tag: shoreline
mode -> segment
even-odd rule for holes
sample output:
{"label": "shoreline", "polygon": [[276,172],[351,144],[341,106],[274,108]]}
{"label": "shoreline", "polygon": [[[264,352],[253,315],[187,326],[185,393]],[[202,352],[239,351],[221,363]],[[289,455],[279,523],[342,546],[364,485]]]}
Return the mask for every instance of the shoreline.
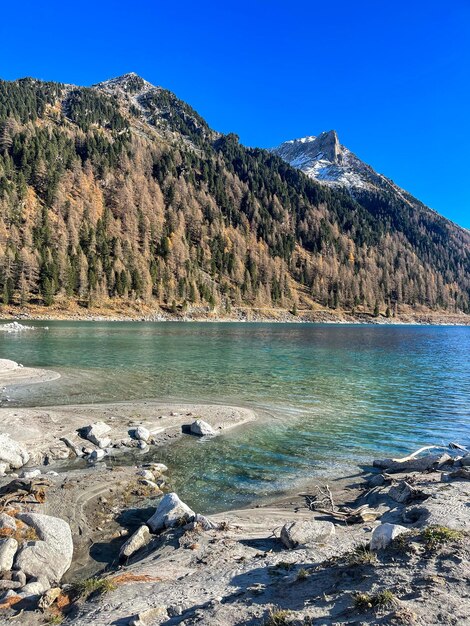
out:
{"label": "shoreline", "polygon": [[[470,479],[470,452],[452,448],[396,460],[378,460],[350,475],[310,477],[303,493],[280,493],[266,501],[260,498],[248,506],[209,515],[197,508],[181,512],[169,526],[149,532],[150,519],[165,499],[171,498],[171,470],[160,463],[147,463],[138,449],[166,446],[179,439],[194,420],[203,419],[218,434],[258,419],[254,409],[224,405],[166,402],[147,400],[31,408],[0,407],[0,431],[28,451],[29,458],[10,474],[0,477],[0,498],[3,518],[15,522],[20,551],[41,549],[41,571],[55,563],[55,551],[44,553],[42,536],[26,543],[20,520],[34,520],[35,514],[69,529],[71,546],[69,567],[52,583],[28,576],[27,584],[16,582],[15,571],[7,572],[0,601],[0,625],[21,615],[23,626],[65,622],[80,626],[118,623],[124,626],[192,625],[229,626],[279,624],[294,626],[319,622],[327,626],[342,623],[346,614],[359,623],[429,626],[440,625],[442,614],[464,620],[470,609],[466,573],[470,559]],[[100,421],[110,428],[104,435],[119,454],[133,453],[125,464],[106,464],[114,455],[83,433],[83,426]],[[11,361],[0,360],[0,371],[21,385],[38,374]],[[390,530],[403,534],[403,541],[372,548],[375,533]],[[88,464],[80,459],[86,449],[104,454],[103,462]],[[429,543],[427,532],[449,537],[442,546]],[[149,430],[145,445],[132,434],[138,426]],[[74,590],[103,585],[103,591],[82,596]],[[387,602],[376,611],[372,602],[386,592]],[[122,559],[123,548],[131,544],[131,553]],[[281,622],[268,621],[275,614],[283,617]]]}
{"label": "shoreline", "polygon": [[314,310],[300,310],[295,314],[286,309],[234,307],[231,313],[221,313],[217,309],[213,311],[204,307],[196,307],[191,311],[173,313],[165,308],[144,306],[138,307],[129,306],[122,309],[105,308],[91,309],[86,312],[82,309],[50,308],[36,307],[32,309],[18,309],[3,305],[0,309],[0,319],[7,321],[57,321],[154,322],[243,323],[351,324],[389,326],[401,325],[470,326],[470,315],[462,313],[449,313],[442,311],[404,311],[393,317],[386,317],[383,313],[376,317],[366,312],[352,312],[322,309]]}

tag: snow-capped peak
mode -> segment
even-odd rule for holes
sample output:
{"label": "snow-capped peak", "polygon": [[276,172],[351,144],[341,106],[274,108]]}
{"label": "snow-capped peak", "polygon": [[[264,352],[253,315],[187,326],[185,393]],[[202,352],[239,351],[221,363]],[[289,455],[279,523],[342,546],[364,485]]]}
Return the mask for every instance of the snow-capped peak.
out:
{"label": "snow-capped peak", "polygon": [[112,78],[94,85],[94,87],[100,88],[106,91],[114,91],[118,90],[130,94],[135,94],[144,92],[156,87],[144,79],[134,72],[130,72],[117,77]]}
{"label": "snow-capped peak", "polygon": [[328,185],[337,186],[344,186],[351,190],[377,185],[380,175],[376,174],[372,168],[361,161],[341,143],[335,130],[322,132],[319,136],[311,136],[287,141],[271,151],[279,156],[293,166],[303,171],[310,177]]}

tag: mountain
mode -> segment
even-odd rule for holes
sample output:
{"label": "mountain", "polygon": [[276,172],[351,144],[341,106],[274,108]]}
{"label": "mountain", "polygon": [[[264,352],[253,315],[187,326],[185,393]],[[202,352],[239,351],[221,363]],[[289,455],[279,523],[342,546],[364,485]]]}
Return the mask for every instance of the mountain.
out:
{"label": "mountain", "polygon": [[[39,81],[31,78],[0,82],[0,288],[4,304],[11,306],[100,307],[166,308],[175,311],[213,310],[229,312],[234,307],[273,307],[312,310],[323,308],[393,314],[404,310],[433,310],[470,312],[470,234],[429,209],[366,166],[340,144],[335,132],[284,144],[276,153],[243,147],[235,134],[219,134],[190,106],[171,92],[132,73],[88,87]],[[300,171],[298,167],[314,169],[321,183]]]}
{"label": "mountain", "polygon": [[382,188],[393,183],[373,170],[370,166],[364,163],[344,146],[340,144],[336,131],[333,130],[321,133],[318,137],[310,136],[285,142],[276,148],[272,148],[272,152],[278,155],[294,167],[300,169],[313,179],[325,184],[333,186],[342,186],[351,191],[372,188]]}

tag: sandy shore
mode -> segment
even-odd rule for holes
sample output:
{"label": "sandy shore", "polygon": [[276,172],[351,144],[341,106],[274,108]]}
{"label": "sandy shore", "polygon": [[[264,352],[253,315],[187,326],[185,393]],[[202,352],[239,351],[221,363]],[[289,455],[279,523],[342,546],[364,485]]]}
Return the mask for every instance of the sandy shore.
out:
{"label": "sandy shore", "polygon": [[35,368],[24,367],[14,361],[5,359],[0,359],[0,386],[5,387],[15,385],[27,385],[48,382],[60,378],[60,374],[50,370]]}

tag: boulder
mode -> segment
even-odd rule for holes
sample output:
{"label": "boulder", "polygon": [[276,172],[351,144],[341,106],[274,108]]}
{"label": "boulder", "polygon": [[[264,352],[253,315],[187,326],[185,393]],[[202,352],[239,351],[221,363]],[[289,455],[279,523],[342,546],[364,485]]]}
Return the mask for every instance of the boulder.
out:
{"label": "boulder", "polygon": [[135,439],[146,442],[149,440],[150,436],[150,431],[146,428],[143,426],[139,426],[134,430],[133,434]]}
{"label": "boulder", "polygon": [[194,511],[184,503],[180,499],[176,493],[168,493],[161,499],[154,515],[148,520],[147,524],[154,533],[165,528],[170,528],[175,526],[184,521],[192,521],[195,515]]}
{"label": "boulder", "polygon": [[94,463],[102,460],[107,454],[105,451],[106,450],[98,449],[97,450],[93,450],[89,455],[87,459],[88,464],[89,463]]}
{"label": "boulder", "polygon": [[111,441],[107,435],[111,430],[111,427],[103,422],[97,422],[92,424],[86,428],[86,438],[91,442],[98,446],[99,448],[103,449],[111,445]]}
{"label": "boulder", "polygon": [[0,513],[0,529],[9,529],[14,531],[17,528],[15,519],[11,516],[6,513],[2,512],[4,513]]}
{"label": "boulder", "polygon": [[198,436],[213,436],[217,434],[209,423],[199,419],[195,421],[190,425],[190,430],[191,434]]}
{"label": "boulder", "polygon": [[16,469],[20,468],[28,462],[30,457],[25,447],[21,444],[10,438],[9,434],[0,434],[0,462],[8,465],[8,468]]}
{"label": "boulder", "polygon": [[16,554],[15,569],[20,569],[29,577],[33,577],[47,579],[51,584],[59,581],[71,565],[73,553],[73,546],[72,535],[69,524],[62,519],[37,513],[18,513],[18,518],[36,531],[40,540],[29,542]]}
{"label": "boulder", "polygon": [[13,538],[0,539],[0,572],[6,572],[11,570],[13,566],[14,558],[18,548],[18,542]]}
{"label": "boulder", "polygon": [[460,459],[460,464],[465,467],[468,466],[470,466],[470,453],[468,453]]}
{"label": "boulder", "polygon": [[311,520],[313,521],[304,520],[306,521],[292,521],[287,523],[282,527],[280,537],[282,543],[289,549],[311,545],[317,543],[323,543],[330,537],[335,534],[335,528],[332,522]]}
{"label": "boulder", "polygon": [[121,559],[128,558],[143,547],[149,543],[151,537],[149,529],[147,525],[142,525],[121,547],[119,556]]}
{"label": "boulder", "polygon": [[397,524],[383,523],[375,528],[372,534],[370,545],[370,550],[376,551],[385,548],[398,536],[408,531],[408,528]]}

